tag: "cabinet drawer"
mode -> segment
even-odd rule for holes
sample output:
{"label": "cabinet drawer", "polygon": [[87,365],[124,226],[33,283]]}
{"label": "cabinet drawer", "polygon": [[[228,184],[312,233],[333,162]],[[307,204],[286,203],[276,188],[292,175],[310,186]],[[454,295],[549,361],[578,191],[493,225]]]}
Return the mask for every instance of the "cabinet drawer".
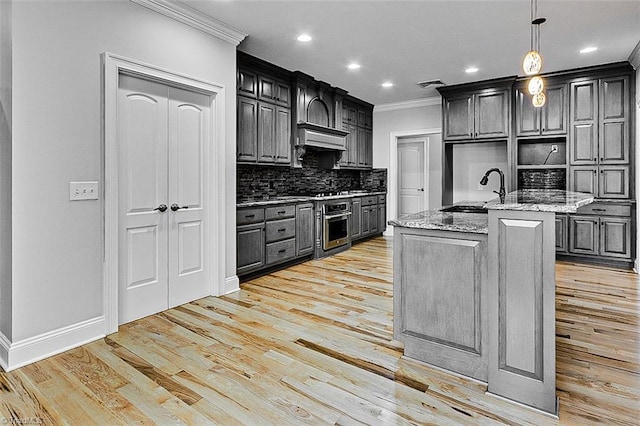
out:
{"label": "cabinet drawer", "polygon": [[379,204],[386,203],[386,195],[378,195],[377,198],[377,203]]}
{"label": "cabinet drawer", "polygon": [[266,222],[266,242],[268,243],[281,240],[290,238],[295,237],[295,226],[296,222],[294,218],[288,219]]}
{"label": "cabinet drawer", "polygon": [[264,208],[257,208],[253,209],[245,209],[237,210],[236,225],[242,225],[256,223],[264,221],[265,213]]}
{"label": "cabinet drawer", "polygon": [[268,265],[291,259],[295,257],[295,238],[292,238],[287,240],[266,244],[266,264]]}
{"label": "cabinet drawer", "polygon": [[629,217],[631,214],[631,206],[629,205],[610,204],[608,203],[595,202],[588,205],[579,208],[577,212],[578,214],[599,215],[614,216]]}
{"label": "cabinet drawer", "polygon": [[266,208],[266,220],[282,219],[284,218],[295,217],[295,205],[286,205],[284,206],[278,206],[270,207]]}
{"label": "cabinet drawer", "polygon": [[362,197],[362,205],[363,207],[366,206],[376,205],[377,203],[377,196],[369,196],[365,197]]}

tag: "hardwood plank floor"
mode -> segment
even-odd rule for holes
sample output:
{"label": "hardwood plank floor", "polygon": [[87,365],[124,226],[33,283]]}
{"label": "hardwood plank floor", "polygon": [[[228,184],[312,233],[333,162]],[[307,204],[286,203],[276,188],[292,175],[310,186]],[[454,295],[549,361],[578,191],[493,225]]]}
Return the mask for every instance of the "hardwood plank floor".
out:
{"label": "hardwood plank floor", "polygon": [[117,334],[8,373],[0,372],[0,419],[1,423],[76,424],[260,424],[340,424],[425,424],[446,425],[491,424],[606,424],[637,425],[640,417],[640,281],[634,272],[568,263],[557,263],[557,392],[560,398],[560,420],[485,394],[486,385],[402,357],[402,345],[392,340],[392,239],[375,238],[327,259],[311,261],[243,283],[239,292],[220,298],[208,297],[122,326]]}

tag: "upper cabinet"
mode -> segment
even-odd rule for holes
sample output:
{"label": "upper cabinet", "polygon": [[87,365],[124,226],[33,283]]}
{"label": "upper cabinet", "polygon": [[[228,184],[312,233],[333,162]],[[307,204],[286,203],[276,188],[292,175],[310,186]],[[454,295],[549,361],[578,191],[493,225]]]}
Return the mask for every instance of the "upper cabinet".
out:
{"label": "upper cabinet", "polygon": [[510,89],[515,78],[482,82],[482,86],[467,85],[447,86],[439,89],[443,99],[443,138],[452,141],[494,139],[509,138],[510,104]]}
{"label": "upper cabinet", "polygon": [[344,100],[342,106],[342,129],[350,133],[346,137],[346,151],[343,153],[339,163],[341,168],[363,168],[367,169],[372,167],[372,157],[373,147],[372,126],[373,106],[362,102],[356,102],[350,98]]}
{"label": "upper cabinet", "polygon": [[290,165],[292,156],[291,107],[291,86],[287,79],[287,75],[279,70],[275,69],[262,68],[251,63],[243,64],[239,59],[239,66],[237,72],[237,126],[236,140],[237,163],[249,164]]}
{"label": "upper cabinet", "polygon": [[571,121],[571,165],[625,164],[629,163],[629,142],[630,138],[629,125],[629,75],[613,77],[608,77],[597,79],[578,80],[571,83],[571,101],[570,105]]}
{"label": "upper cabinet", "polygon": [[556,135],[566,135],[567,131],[567,84],[548,82],[545,89],[546,98],[546,102],[544,106],[540,108],[534,107],[526,86],[526,81],[522,81],[517,87],[515,91],[515,101],[516,137]]}

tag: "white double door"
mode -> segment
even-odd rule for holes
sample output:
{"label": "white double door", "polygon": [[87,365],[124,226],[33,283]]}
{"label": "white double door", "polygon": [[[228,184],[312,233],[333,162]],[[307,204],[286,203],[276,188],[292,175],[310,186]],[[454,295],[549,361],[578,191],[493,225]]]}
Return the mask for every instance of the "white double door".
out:
{"label": "white double door", "polygon": [[210,115],[211,101],[210,96],[126,75],[120,75],[118,91],[119,261],[119,323],[123,324],[205,296],[210,294],[211,267],[209,234],[207,216],[210,201],[209,174],[209,137],[212,131]]}

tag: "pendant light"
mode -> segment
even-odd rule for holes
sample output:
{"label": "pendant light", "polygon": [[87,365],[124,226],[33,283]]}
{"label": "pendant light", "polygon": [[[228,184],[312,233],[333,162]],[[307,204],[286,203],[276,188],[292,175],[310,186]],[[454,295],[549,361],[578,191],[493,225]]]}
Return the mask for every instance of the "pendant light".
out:
{"label": "pendant light", "polygon": [[543,92],[544,88],[544,80],[538,75],[542,68],[542,58],[540,54],[540,25],[546,21],[546,18],[537,18],[537,0],[531,0],[530,9],[531,24],[530,31],[530,49],[525,56],[523,63],[523,69],[526,75],[533,76],[528,83],[528,90],[532,97],[532,102],[535,107],[540,107],[544,105],[546,98]]}

